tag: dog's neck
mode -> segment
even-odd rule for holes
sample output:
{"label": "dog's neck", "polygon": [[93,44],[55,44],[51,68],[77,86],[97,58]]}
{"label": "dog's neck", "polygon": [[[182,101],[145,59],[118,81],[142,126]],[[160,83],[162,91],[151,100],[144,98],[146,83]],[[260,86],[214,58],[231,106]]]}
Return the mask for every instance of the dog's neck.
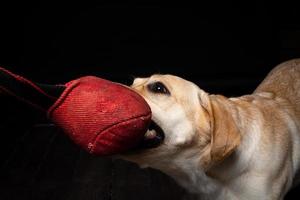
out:
{"label": "dog's neck", "polygon": [[228,189],[222,185],[216,180],[208,176],[201,168],[197,167],[194,167],[197,165],[190,164],[186,166],[185,165],[183,169],[181,165],[181,170],[170,170],[170,168],[167,169],[169,170],[161,170],[163,171],[170,176],[180,185],[184,188],[190,193],[196,195],[199,199],[204,200],[202,199],[213,200],[224,199],[225,196],[229,197],[225,199],[235,199]]}
{"label": "dog's neck", "polygon": [[171,163],[166,163],[163,165],[157,166],[155,167],[168,175],[174,179],[178,184],[184,188],[190,193],[196,195],[199,199],[204,200],[202,199],[213,200],[224,199],[225,196],[227,200],[228,199],[236,199],[227,187],[226,187],[218,180],[214,178],[209,176],[200,166],[199,155],[192,151],[189,152],[185,152],[187,156],[181,157],[187,160],[171,160]]}

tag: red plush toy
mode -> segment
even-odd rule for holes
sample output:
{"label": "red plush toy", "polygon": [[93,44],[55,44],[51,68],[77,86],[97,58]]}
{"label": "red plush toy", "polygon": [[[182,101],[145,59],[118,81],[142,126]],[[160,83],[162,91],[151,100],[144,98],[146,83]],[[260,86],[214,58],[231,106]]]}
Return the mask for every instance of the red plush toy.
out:
{"label": "red plush toy", "polygon": [[151,121],[151,111],[148,105],[142,97],[129,88],[120,84],[99,78],[91,76],[84,77],[71,81],[64,85],[50,85],[36,84],[20,76],[14,74],[0,67],[0,89],[6,93],[17,97],[43,110],[47,111],[49,118],[57,125],[77,144],[90,153],[97,155],[110,155],[120,153],[135,147],[142,139]]}

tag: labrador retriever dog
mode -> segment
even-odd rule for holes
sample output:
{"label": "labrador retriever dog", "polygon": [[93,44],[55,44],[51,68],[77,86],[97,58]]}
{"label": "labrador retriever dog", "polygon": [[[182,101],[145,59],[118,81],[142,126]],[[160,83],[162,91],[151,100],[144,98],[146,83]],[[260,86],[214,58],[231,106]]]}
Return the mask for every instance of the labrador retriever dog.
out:
{"label": "labrador retriever dog", "polygon": [[252,94],[234,98],[229,98],[219,95],[210,95],[191,82],[172,75],[154,75],[148,78],[136,78],[131,87],[146,99],[153,113],[152,122],[140,146],[136,149],[121,156],[124,159],[137,163],[142,167],[150,167],[160,170],[170,176],[181,185],[200,199],[223,200],[276,200],[283,199],[288,190],[296,184],[299,174],[300,156],[300,59],[295,59],[283,63],[274,68],[265,79]]}

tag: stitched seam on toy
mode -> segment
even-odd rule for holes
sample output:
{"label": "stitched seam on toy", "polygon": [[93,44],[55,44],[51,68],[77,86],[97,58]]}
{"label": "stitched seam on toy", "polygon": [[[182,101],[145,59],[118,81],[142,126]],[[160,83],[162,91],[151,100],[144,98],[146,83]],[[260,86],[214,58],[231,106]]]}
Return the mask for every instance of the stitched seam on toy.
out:
{"label": "stitched seam on toy", "polygon": [[88,151],[91,153],[93,153],[95,146],[95,144],[97,140],[98,136],[102,135],[100,134],[107,131],[108,131],[116,126],[126,122],[128,122],[133,121],[138,119],[136,118],[145,117],[151,116],[151,112],[150,112],[147,114],[141,115],[132,117],[132,118],[121,121],[114,124],[104,129],[97,132],[91,143],[93,144],[91,149]]}
{"label": "stitched seam on toy", "polygon": [[133,121],[138,119],[136,118],[145,117],[151,116],[151,112],[148,113],[148,114],[136,116],[129,119],[118,122],[108,127],[107,128],[100,131],[98,131],[98,132],[94,138],[93,137],[92,145],[93,143],[91,150],[88,152],[93,153],[95,146],[95,144],[97,140],[98,136],[102,135],[100,134],[107,131],[108,131],[118,125],[123,124],[123,123]]}
{"label": "stitched seam on toy", "polygon": [[57,100],[49,109],[47,113],[47,117],[50,118],[51,118],[51,116],[54,110],[59,108],[67,97],[68,97],[71,92],[80,82],[77,80],[75,80],[73,84],[72,84],[68,87],[66,88],[62,94]]}

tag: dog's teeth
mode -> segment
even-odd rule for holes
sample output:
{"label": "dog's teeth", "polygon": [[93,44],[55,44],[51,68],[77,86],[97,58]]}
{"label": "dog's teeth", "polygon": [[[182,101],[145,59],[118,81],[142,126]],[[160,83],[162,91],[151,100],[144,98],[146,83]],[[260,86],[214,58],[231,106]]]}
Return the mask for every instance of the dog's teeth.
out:
{"label": "dog's teeth", "polygon": [[146,140],[147,139],[151,139],[156,137],[156,131],[154,130],[148,130],[145,135]]}

